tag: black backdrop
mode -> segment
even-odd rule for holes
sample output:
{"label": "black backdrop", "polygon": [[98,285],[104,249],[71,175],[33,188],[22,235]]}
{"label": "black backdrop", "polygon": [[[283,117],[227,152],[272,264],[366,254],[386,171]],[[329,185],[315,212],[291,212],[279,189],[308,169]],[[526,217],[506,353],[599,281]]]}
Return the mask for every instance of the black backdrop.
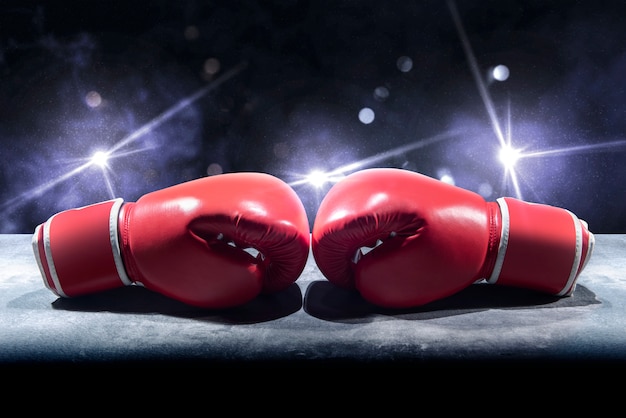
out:
{"label": "black backdrop", "polygon": [[[334,1],[292,0],[288,1],[172,1],[4,2],[0,12],[0,160],[1,233],[28,233],[55,212],[119,196],[132,201],[147,192],[197,177],[235,171],[265,171],[292,183],[313,219],[318,203],[333,182],[315,187],[304,180],[311,170],[348,172],[373,166],[400,167],[450,181],[493,200],[506,194],[566,208],[588,221],[593,233],[626,233],[626,135],[626,94],[624,76],[626,69],[626,15],[621,2],[573,1]],[[497,157],[503,139],[523,154],[510,177]],[[104,169],[88,161],[97,150],[111,153]]]}

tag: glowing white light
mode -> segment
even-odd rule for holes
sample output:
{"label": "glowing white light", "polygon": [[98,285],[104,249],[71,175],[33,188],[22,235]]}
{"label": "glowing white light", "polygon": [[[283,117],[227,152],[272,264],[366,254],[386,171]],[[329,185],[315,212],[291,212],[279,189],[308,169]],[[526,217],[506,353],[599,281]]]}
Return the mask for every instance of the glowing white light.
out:
{"label": "glowing white light", "polygon": [[521,153],[519,149],[515,149],[508,145],[506,145],[501,148],[499,155],[500,160],[507,169],[513,169],[518,160],[521,158]]}
{"label": "glowing white light", "polygon": [[504,65],[498,65],[493,69],[492,74],[493,78],[496,80],[500,81],[504,81],[508,79],[510,73],[508,67]]}
{"label": "glowing white light", "polygon": [[441,181],[448,184],[455,185],[455,181],[449,169],[444,167],[437,170],[437,174],[436,175],[440,180]]}
{"label": "glowing white light", "polygon": [[373,122],[375,118],[375,114],[373,110],[371,108],[365,107],[360,110],[358,116],[360,121],[365,124],[369,124]]}
{"label": "glowing white light", "polygon": [[91,158],[91,164],[97,165],[102,168],[104,168],[108,166],[108,161],[109,155],[107,152],[99,151],[95,153],[94,153],[92,157]]}
{"label": "glowing white light", "polygon": [[455,182],[453,177],[449,174],[445,174],[440,177],[441,182],[448,183],[448,184],[455,185]]}
{"label": "glowing white light", "polygon": [[306,177],[307,182],[317,188],[321,188],[325,183],[329,181],[328,175],[325,173],[321,171],[317,170],[310,172]]}

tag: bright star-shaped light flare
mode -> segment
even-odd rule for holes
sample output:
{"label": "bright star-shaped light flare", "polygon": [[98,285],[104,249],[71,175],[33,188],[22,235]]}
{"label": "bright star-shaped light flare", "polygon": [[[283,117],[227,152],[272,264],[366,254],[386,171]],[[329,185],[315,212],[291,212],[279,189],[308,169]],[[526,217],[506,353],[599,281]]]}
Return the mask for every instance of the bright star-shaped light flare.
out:
{"label": "bright star-shaped light flare", "polygon": [[514,169],[517,162],[522,156],[521,150],[514,148],[508,144],[503,146],[500,150],[499,154],[499,158],[503,165],[504,165],[505,169],[510,170]]}
{"label": "bright star-shaped light flare", "polygon": [[306,181],[310,184],[317,188],[322,188],[325,183],[333,181],[332,177],[322,171],[318,170],[311,171],[306,177]]}
{"label": "bright star-shaped light flare", "polygon": [[109,153],[102,151],[97,151],[92,155],[91,159],[91,163],[100,167],[101,168],[106,168],[108,165]]}
{"label": "bright star-shaped light flare", "polygon": [[96,151],[92,156],[89,162],[89,164],[97,166],[101,169],[105,184],[110,198],[114,199],[116,196],[111,179],[109,175],[109,168],[108,163],[110,155],[110,152],[100,151]]}

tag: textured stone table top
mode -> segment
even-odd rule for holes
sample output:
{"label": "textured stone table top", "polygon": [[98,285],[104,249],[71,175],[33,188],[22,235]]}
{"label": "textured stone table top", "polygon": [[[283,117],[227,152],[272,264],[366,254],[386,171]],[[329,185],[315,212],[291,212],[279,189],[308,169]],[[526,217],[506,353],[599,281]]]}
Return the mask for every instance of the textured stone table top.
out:
{"label": "textured stone table top", "polygon": [[0,235],[0,364],[111,363],[160,361],[173,363],[200,362],[213,364],[278,363],[344,363],[391,364],[395,362],[421,364],[442,362],[501,361],[581,361],[626,363],[626,235],[597,235],[594,254],[580,278],[573,296],[561,299],[497,285],[475,284],[456,295],[417,309],[393,311],[373,307],[355,294],[335,287],[324,279],[311,256],[302,275],[292,287],[277,295],[260,297],[243,307],[220,311],[203,311],[166,298],[139,286],[132,286],[74,299],[59,299],[44,286],[31,250],[30,234]]}

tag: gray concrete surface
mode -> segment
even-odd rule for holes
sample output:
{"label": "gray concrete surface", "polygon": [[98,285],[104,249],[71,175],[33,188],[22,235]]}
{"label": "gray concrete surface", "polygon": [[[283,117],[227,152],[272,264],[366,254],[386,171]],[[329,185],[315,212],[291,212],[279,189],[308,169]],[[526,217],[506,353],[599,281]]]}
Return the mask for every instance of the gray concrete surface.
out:
{"label": "gray concrete surface", "polygon": [[311,256],[301,277],[291,288],[277,295],[260,297],[241,308],[218,311],[206,311],[187,306],[137,286],[132,286],[74,299],[59,299],[44,286],[31,251],[30,234],[0,235],[0,363],[7,365],[34,364],[112,364],[151,362],[167,362],[171,364],[386,364],[469,364],[473,362],[567,362],[626,364],[626,235],[597,235],[594,253],[572,297],[558,299],[526,290],[476,283],[455,296],[416,309],[393,311],[374,307],[353,293],[338,289],[324,279]]}

